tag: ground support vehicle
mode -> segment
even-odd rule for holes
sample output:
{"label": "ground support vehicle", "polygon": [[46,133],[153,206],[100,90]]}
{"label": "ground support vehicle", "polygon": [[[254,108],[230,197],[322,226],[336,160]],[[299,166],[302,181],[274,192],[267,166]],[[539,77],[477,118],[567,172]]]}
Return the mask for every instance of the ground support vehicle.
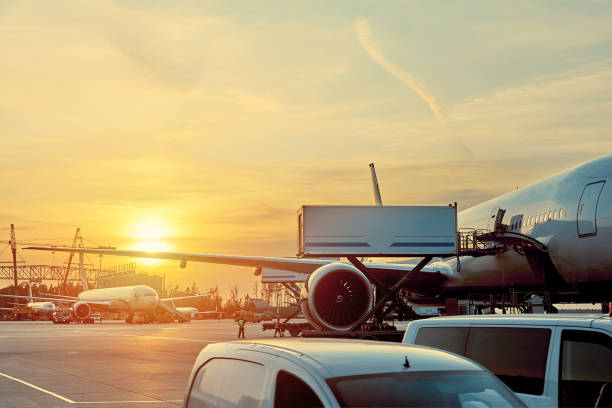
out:
{"label": "ground support vehicle", "polygon": [[34,312],[29,308],[24,306],[17,306],[17,305],[13,308],[13,312],[14,320],[20,321],[21,320],[36,320]]}
{"label": "ground support vehicle", "polygon": [[[287,332],[293,337],[298,336],[304,332],[314,330],[314,327],[310,323],[306,322],[280,322],[279,327],[282,332]],[[262,330],[274,330],[276,329],[274,321],[273,323],[262,323]]]}
{"label": "ground support vehicle", "polygon": [[612,316],[602,315],[529,314],[521,315],[458,316],[434,318],[411,322],[407,327],[403,342],[407,344],[423,345],[450,351],[469,358],[488,368],[503,381],[530,407],[571,406],[612,406],[612,334]]}
{"label": "ground support vehicle", "polygon": [[250,311],[242,310],[241,310],[234,313],[234,319],[236,322],[240,320],[241,319],[245,320],[245,322],[250,322],[259,323],[263,320],[261,314]]}
{"label": "ground support vehicle", "polygon": [[451,407],[524,407],[522,403],[502,382],[481,366],[457,355],[439,350],[392,343],[331,339],[272,339],[209,344],[200,353],[193,367],[186,390],[183,408],[218,407],[346,407],[381,406],[421,407],[426,406]]}
{"label": "ground support vehicle", "polygon": [[71,311],[72,310],[66,309],[67,310],[62,309],[58,310],[57,310],[52,313],[52,320],[54,324],[66,324],[70,323],[73,319],[73,315]]}
{"label": "ground support vehicle", "polygon": [[193,320],[217,320],[224,319],[225,317],[225,313],[223,312],[211,311],[207,311],[203,312],[197,312],[193,313],[191,317],[192,317]]}
{"label": "ground support vehicle", "polygon": [[404,335],[404,331],[396,330],[359,330],[361,331],[345,332],[337,332],[331,331],[327,332],[313,331],[305,331],[302,335],[302,337],[309,338],[337,338],[352,339],[375,340],[380,341],[401,343]]}

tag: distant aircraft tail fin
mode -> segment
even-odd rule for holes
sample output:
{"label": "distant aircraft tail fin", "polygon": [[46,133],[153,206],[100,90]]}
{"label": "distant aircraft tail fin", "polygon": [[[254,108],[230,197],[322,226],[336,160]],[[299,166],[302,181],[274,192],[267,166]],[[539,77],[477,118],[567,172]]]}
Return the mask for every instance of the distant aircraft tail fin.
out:
{"label": "distant aircraft tail fin", "polygon": [[371,170],[372,181],[373,185],[373,189],[375,205],[378,206],[383,206],[381,195],[377,179],[374,163],[370,163],[369,165]]}

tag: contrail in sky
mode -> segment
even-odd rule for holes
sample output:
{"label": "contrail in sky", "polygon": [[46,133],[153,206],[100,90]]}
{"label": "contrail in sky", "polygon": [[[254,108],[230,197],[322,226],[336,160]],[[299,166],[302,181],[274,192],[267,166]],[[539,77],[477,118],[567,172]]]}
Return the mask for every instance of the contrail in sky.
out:
{"label": "contrail in sky", "polygon": [[364,49],[374,61],[387,71],[414,90],[421,98],[425,100],[443,128],[446,128],[446,119],[442,108],[435,99],[429,92],[424,84],[416,77],[410,73],[405,71],[387,59],[381,51],[375,39],[367,19],[356,19],[353,25],[354,29],[361,44]]}

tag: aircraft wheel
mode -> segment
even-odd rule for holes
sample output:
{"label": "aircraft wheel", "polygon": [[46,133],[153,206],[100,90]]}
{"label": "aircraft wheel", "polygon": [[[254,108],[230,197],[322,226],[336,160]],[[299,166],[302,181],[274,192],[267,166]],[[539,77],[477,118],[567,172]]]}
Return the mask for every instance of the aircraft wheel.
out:
{"label": "aircraft wheel", "polygon": [[300,332],[297,328],[293,327],[290,327],[289,330],[289,334],[293,337],[294,337],[298,336]]}

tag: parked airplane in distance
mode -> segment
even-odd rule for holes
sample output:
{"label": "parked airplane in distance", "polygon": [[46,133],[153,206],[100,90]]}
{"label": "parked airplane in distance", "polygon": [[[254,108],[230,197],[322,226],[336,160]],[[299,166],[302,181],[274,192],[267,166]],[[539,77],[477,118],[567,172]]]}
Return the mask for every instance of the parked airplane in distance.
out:
{"label": "parked airplane in distance", "polygon": [[[49,301],[45,302],[38,301],[34,301],[34,298],[32,294],[32,288],[28,284],[29,296],[25,297],[17,297],[20,298],[24,298],[27,300],[27,304],[11,303],[15,306],[24,306],[31,311],[40,315],[48,315],[52,313],[58,309],[54,303]],[[16,310],[13,308],[0,307],[0,310],[11,311]],[[6,297],[15,298],[15,295],[7,295],[1,297]]]}
{"label": "parked airplane in distance", "polygon": [[[126,323],[132,322],[135,316],[142,315],[144,322],[157,321],[162,322],[171,321],[174,317],[181,321],[191,321],[192,308],[178,308],[174,306],[173,302],[180,299],[195,298],[200,296],[191,296],[160,299],[155,289],[145,285],[130,286],[85,290],[75,297],[56,295],[49,295],[45,297],[35,296],[34,299],[51,302],[70,304],[75,317],[80,320],[85,320],[94,312],[127,313]],[[4,297],[16,297],[12,295],[0,295]],[[16,296],[20,298],[30,298],[23,296]]]}
{"label": "parked airplane in distance", "polygon": [[[443,304],[447,298],[464,299],[475,293],[508,293],[512,291],[546,291],[551,301],[602,302],[612,300],[612,168],[612,156],[606,156],[583,164],[523,188],[518,189],[458,213],[460,232],[466,229],[477,233],[487,230],[491,250],[430,263],[407,282],[405,289],[429,301]],[[302,295],[302,310],[314,326],[333,330],[347,330],[371,309],[374,297],[372,285],[365,275],[350,263],[316,259],[279,258],[78,248],[31,247],[26,249],[73,252],[180,260],[183,266],[187,261],[206,262],[303,273],[309,276]],[[415,266],[412,262],[396,263],[368,262],[367,267],[380,281],[392,285]]]}

